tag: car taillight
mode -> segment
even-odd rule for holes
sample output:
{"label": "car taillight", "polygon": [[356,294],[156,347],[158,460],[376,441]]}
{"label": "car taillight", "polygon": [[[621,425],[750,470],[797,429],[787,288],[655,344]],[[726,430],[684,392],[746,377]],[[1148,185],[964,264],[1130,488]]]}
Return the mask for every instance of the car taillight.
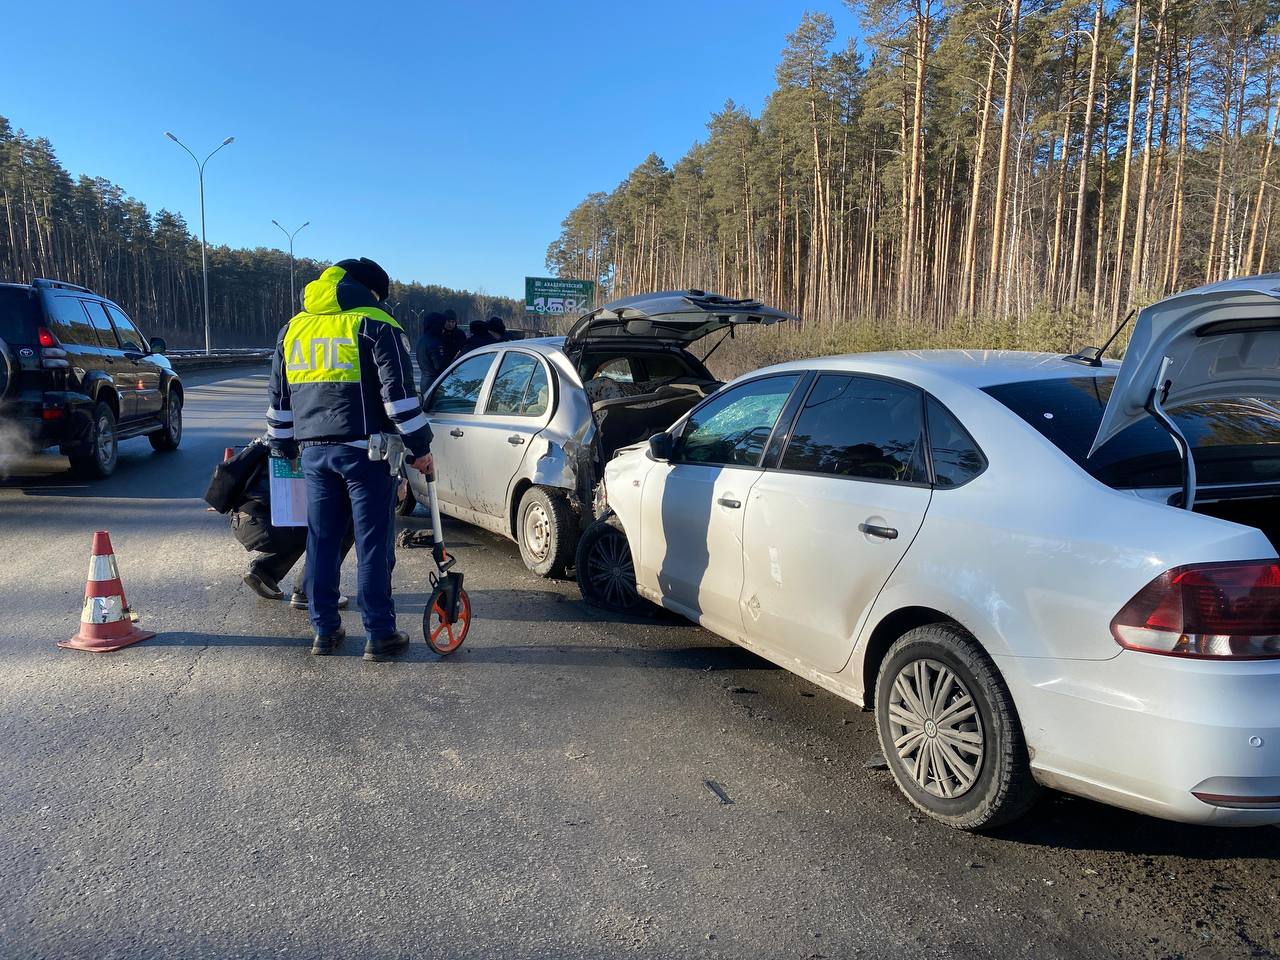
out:
{"label": "car taillight", "polygon": [[52,332],[46,328],[42,327],[38,329],[38,341],[41,348],[41,366],[46,369],[61,369],[69,367],[68,355]]}
{"label": "car taillight", "polygon": [[1152,653],[1199,658],[1244,659],[1280,658],[1280,564],[1276,561],[1248,561],[1189,565],[1174,568],[1158,576],[1125,605],[1110,623],[1113,636],[1123,648]]}

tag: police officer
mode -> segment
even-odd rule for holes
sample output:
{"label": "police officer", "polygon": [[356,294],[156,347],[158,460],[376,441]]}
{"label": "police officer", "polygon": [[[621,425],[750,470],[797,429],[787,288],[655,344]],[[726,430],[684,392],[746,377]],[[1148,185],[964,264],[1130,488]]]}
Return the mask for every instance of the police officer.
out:
{"label": "police officer", "polygon": [[354,518],[360,605],[366,634],[365,661],[390,660],[408,649],[409,635],[397,630],[391,586],[394,551],[395,478],[385,460],[370,459],[370,447],[389,434],[402,438],[411,467],[425,471],[431,468],[431,432],[416,394],[406,337],[396,320],[379,305],[389,296],[389,276],[376,262],[365,258],[339,261],[304,288],[303,309],[281,331],[274,353],[269,389],[268,434],[277,453],[291,455],[300,447],[308,500],[306,588],[314,634],[312,654],[327,655],[345,640],[338,611],[342,543],[350,518]]}

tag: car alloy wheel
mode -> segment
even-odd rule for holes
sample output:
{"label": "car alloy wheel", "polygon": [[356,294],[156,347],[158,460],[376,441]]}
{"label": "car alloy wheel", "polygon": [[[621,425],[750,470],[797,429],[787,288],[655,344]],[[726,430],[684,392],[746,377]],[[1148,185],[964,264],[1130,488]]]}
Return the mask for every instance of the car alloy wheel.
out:
{"label": "car alloy wheel", "polygon": [[170,393],[167,404],[167,428],[169,439],[175,447],[179,444],[182,434],[182,407],[180,398],[175,393]]}
{"label": "car alloy wheel", "polygon": [[889,695],[889,727],[898,756],[919,787],[936,797],[951,799],[964,795],[978,779],[984,757],[984,738],[981,720],[973,696],[959,676],[945,665],[933,659],[919,659],[906,664],[893,680]]}
{"label": "car alloy wheel", "polygon": [[111,471],[117,452],[117,440],[114,422],[108,414],[100,412],[95,424],[94,438],[95,454],[99,469],[105,472]]}

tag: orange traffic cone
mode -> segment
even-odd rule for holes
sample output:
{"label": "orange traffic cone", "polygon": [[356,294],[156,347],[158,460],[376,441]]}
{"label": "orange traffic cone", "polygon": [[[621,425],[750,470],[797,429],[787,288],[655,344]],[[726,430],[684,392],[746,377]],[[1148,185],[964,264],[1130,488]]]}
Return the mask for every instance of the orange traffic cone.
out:
{"label": "orange traffic cone", "polygon": [[94,534],[92,553],[89,566],[79,634],[69,640],[59,642],[58,646],[96,652],[113,651],[152,637],[154,633],[141,630],[135,624],[135,617],[127,603],[109,536],[106,531],[99,531]]}

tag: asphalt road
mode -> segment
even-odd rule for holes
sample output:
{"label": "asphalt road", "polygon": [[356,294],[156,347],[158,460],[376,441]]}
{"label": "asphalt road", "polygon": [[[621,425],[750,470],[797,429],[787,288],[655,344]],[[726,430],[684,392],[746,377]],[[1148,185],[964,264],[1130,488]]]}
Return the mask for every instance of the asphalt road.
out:
{"label": "asphalt road", "polygon": [[[2,460],[11,475],[0,486],[0,956],[13,957],[1206,957],[1271,956],[1279,948],[1280,831],[1191,829],[1053,795],[1023,824],[986,837],[957,833],[916,816],[884,773],[863,768],[876,749],[872,716],[711,635],[668,617],[617,623],[581,605],[574,585],[529,576],[513,545],[463,525],[449,528],[478,616],[465,648],[442,662],[418,642],[405,663],[364,664],[358,640],[335,658],[310,658],[305,616],[255,597],[239,581],[248,556],[198,498],[222,449],[260,430],[265,379],[258,370],[190,375],[185,439],[180,452],[154,455],[145,440],[123,444],[117,475],[93,486],[67,479],[64,460],[52,455]],[[129,597],[157,638],[109,656],[59,650],[54,643],[75,633],[92,531],[110,530]],[[402,550],[396,577],[402,628],[417,631],[426,592],[426,556]],[[348,631],[360,636],[358,614],[347,614]]]}

